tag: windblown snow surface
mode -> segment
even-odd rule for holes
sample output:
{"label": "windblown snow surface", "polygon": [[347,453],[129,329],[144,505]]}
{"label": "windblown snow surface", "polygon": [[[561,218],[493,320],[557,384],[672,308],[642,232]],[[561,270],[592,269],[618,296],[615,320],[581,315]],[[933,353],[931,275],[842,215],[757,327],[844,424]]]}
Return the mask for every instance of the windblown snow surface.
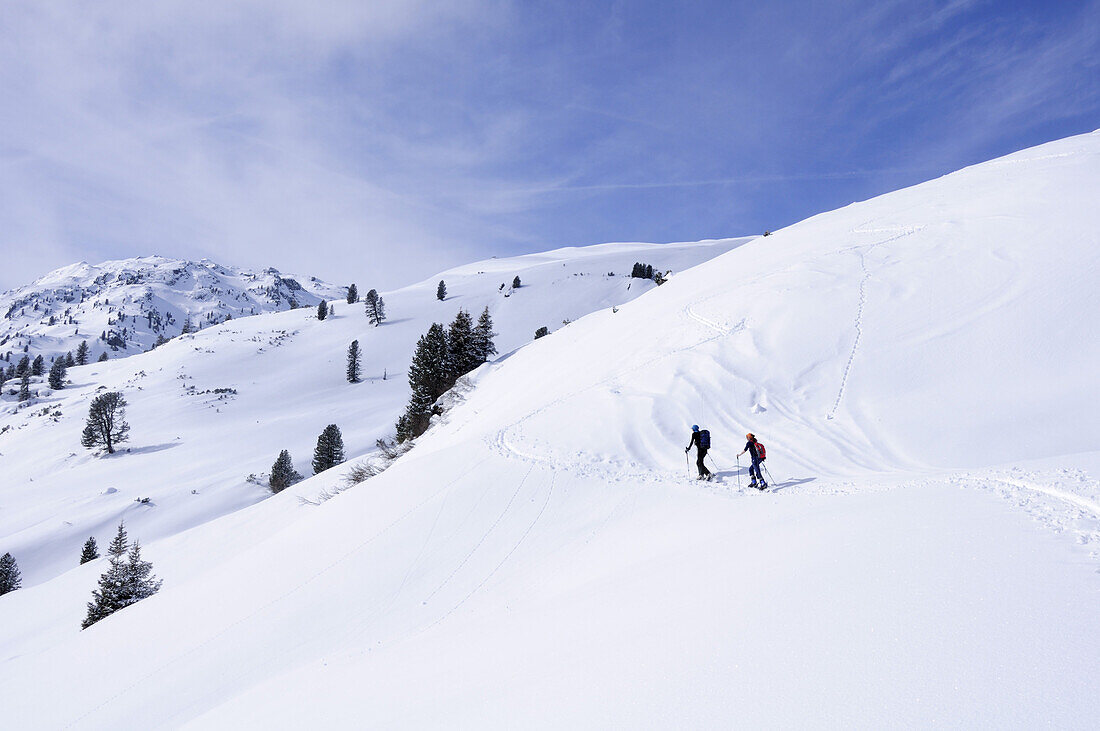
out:
{"label": "windblown snow surface", "polygon": [[[349,466],[335,468],[260,503],[145,545],[165,587],[155,596],[80,632],[79,623],[102,562],[86,565],[0,598],[0,674],[6,721],[19,728],[770,727],[1095,727],[1100,708],[1100,390],[1098,383],[1100,133],[1047,144],[818,217],[732,250],[617,308],[602,308],[476,372],[476,388],[388,471],[315,506],[299,501],[339,485]],[[683,452],[692,422],[711,429],[719,483],[690,482]],[[749,491],[735,457],[750,429],[767,445],[774,486],[766,493]],[[198,350],[173,366],[201,362]]]}

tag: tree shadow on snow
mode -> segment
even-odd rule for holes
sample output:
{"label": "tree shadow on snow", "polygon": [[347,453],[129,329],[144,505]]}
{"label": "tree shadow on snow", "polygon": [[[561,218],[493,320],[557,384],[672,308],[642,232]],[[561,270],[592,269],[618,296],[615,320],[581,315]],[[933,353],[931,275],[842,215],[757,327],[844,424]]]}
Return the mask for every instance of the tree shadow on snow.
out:
{"label": "tree shadow on snow", "polygon": [[180,441],[174,442],[130,448],[127,447],[117,448],[115,455],[134,454],[147,454],[166,450],[180,446],[183,443]]}

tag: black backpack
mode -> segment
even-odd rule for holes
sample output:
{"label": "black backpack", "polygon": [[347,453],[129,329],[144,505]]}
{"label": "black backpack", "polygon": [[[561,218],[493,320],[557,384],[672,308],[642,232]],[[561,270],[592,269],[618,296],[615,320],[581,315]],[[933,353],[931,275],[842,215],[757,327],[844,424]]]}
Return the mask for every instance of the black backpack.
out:
{"label": "black backpack", "polygon": [[704,449],[710,449],[711,445],[710,435],[709,430],[704,429],[699,432],[699,446]]}

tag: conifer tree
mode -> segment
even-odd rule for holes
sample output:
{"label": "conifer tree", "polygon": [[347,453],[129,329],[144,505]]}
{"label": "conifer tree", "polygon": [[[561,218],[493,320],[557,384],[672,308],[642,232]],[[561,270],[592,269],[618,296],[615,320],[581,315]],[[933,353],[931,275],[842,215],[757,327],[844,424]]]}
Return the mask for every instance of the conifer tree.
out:
{"label": "conifer tree", "polygon": [[269,479],[269,485],[273,493],[278,493],[290,486],[301,480],[301,476],[294,468],[291,457],[288,451],[284,449],[280,453],[272,467]]}
{"label": "conifer tree", "polygon": [[8,379],[9,378],[7,369],[0,367],[0,393],[2,393],[3,386]]}
{"label": "conifer tree", "polygon": [[31,399],[30,384],[30,374],[29,370],[23,372],[21,379],[18,397],[18,401],[21,402],[29,401]]}
{"label": "conifer tree", "polygon": [[317,310],[317,319],[322,321],[326,319],[328,312],[327,302],[323,301],[319,303]]}
{"label": "conifer tree", "polygon": [[50,388],[54,390],[59,390],[63,388],[63,382],[66,372],[65,362],[63,358],[58,358],[52,365],[49,372],[48,381]]}
{"label": "conifer tree", "polygon": [[31,367],[30,359],[28,355],[24,355],[19,361],[16,367],[15,375],[20,378],[25,374],[29,374]]}
{"label": "conifer tree", "polygon": [[436,295],[438,300],[442,301],[445,300],[447,291],[446,286],[444,280],[440,280],[437,289]]}
{"label": "conifer tree", "polygon": [[89,349],[87,340],[84,340],[78,345],[75,357],[75,361],[77,365],[86,365],[88,361]]}
{"label": "conifer tree", "polygon": [[426,334],[420,337],[409,371],[409,381],[412,393],[404,417],[404,422],[398,424],[397,432],[406,434],[406,438],[416,438],[428,428],[434,403],[446,390],[446,371],[447,349],[446,336],[441,324],[433,323]]}
{"label": "conifer tree", "polygon": [[64,361],[66,368],[71,368],[75,366],[75,362],[74,357],[72,351],[68,351],[65,356]]}
{"label": "conifer tree", "polygon": [[521,287],[521,282],[520,278],[517,274],[513,279],[512,286],[513,289],[517,289]]}
{"label": "conifer tree", "polygon": [[88,612],[82,625],[84,629],[115,612],[154,594],[160,589],[161,582],[151,575],[152,565],[141,559],[139,542],[135,541],[133,546],[129,546],[124,524],[120,523],[117,533],[108,548],[109,566],[99,580],[99,589],[93,591],[93,601],[87,604]]}
{"label": "conifer tree", "polygon": [[357,288],[354,282],[348,288],[346,300],[348,304],[353,304],[359,301],[359,297]]}
{"label": "conifer tree", "polygon": [[479,364],[486,361],[493,355],[498,354],[493,339],[498,334],[493,331],[493,324],[487,305],[480,316],[473,332],[473,339],[474,351]]}
{"label": "conifer tree", "polygon": [[446,384],[449,389],[461,377],[478,366],[482,361],[478,359],[474,337],[473,321],[468,312],[460,310],[449,327],[446,339],[447,352],[445,364]]}
{"label": "conifer tree", "polygon": [[375,289],[370,289],[365,298],[365,310],[368,320],[372,325],[377,326],[381,324],[385,319],[384,303],[382,298]]}
{"label": "conifer tree", "polygon": [[90,407],[81,442],[84,447],[91,448],[100,445],[105,446],[109,454],[114,452],[114,444],[128,440],[129,426],[125,420],[125,408],[127,404],[120,392],[107,392],[95,397]]}
{"label": "conifer tree", "polygon": [[21,585],[21,575],[17,563],[14,558],[10,553],[5,553],[0,559],[0,595],[19,589]]}
{"label": "conifer tree", "polygon": [[353,340],[349,346],[347,353],[346,378],[349,383],[359,383],[361,379],[361,364],[360,366],[361,353],[358,340]]}
{"label": "conifer tree", "polygon": [[344,446],[341,433],[337,425],[331,424],[326,427],[318,438],[312,464],[315,475],[345,461]]}
{"label": "conifer tree", "polygon": [[44,372],[44,361],[42,355],[36,356],[31,365],[31,375],[36,376],[42,376]]}
{"label": "conifer tree", "polygon": [[80,558],[80,564],[83,564],[99,558],[98,547],[94,537],[89,537],[83,546]]}
{"label": "conifer tree", "polygon": [[99,357],[97,360],[99,362],[104,362],[106,361],[110,358],[105,350]]}
{"label": "conifer tree", "polygon": [[545,336],[549,334],[549,330],[546,326],[542,326],[536,330],[534,335],[534,339],[538,339]]}

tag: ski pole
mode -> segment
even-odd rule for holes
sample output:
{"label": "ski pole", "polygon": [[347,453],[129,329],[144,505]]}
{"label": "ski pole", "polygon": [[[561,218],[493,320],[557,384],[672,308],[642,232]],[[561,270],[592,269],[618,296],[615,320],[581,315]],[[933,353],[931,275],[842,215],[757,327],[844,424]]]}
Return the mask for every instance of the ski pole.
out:
{"label": "ski pole", "polygon": [[685,459],[686,469],[688,473],[689,478],[691,477],[690,460],[689,456],[687,451],[685,451]]}
{"label": "ski pole", "polygon": [[740,471],[739,456],[738,454],[737,461],[737,469],[738,487],[739,491],[741,488],[741,480]]}
{"label": "ski pole", "polygon": [[772,475],[766,465],[766,461],[761,463],[763,465],[764,469],[768,476],[769,480],[771,480],[771,481],[774,486],[775,482],[774,478]]}

